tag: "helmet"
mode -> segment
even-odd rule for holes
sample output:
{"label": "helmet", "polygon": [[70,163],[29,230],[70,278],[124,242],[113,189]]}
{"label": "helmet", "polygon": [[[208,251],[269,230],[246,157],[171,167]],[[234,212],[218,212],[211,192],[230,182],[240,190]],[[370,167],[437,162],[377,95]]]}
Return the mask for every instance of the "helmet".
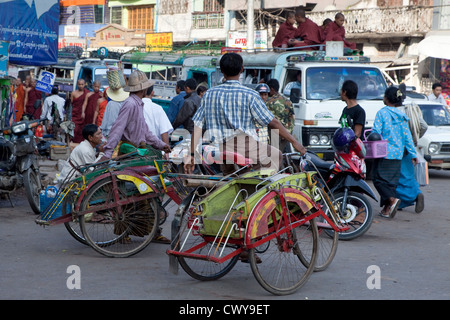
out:
{"label": "helmet", "polygon": [[335,131],[333,138],[333,147],[337,150],[341,151],[348,147],[352,141],[356,138],[356,136],[354,132],[351,128],[345,127],[344,128],[340,128]]}
{"label": "helmet", "polygon": [[367,138],[367,141],[377,141],[382,140],[382,138],[380,134],[374,131],[372,131]]}
{"label": "helmet", "polygon": [[267,84],[263,83],[262,84],[258,84],[255,89],[257,92],[262,93],[269,93],[270,91],[269,86]]}

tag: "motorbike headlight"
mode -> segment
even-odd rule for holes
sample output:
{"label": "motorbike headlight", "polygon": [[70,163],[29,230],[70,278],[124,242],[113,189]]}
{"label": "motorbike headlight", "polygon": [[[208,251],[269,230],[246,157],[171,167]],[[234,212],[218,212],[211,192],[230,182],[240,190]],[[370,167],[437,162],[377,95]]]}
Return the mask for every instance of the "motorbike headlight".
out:
{"label": "motorbike headlight", "polygon": [[319,144],[319,136],[315,135],[311,135],[310,138],[310,145],[315,145]]}
{"label": "motorbike headlight", "polygon": [[26,123],[19,123],[21,124],[13,125],[11,129],[13,133],[17,134],[22,132],[26,130],[27,128],[27,127]]}
{"label": "motorbike headlight", "polygon": [[428,149],[428,150],[430,154],[434,154],[438,153],[439,149],[439,145],[440,144],[436,143],[433,142],[429,144]]}

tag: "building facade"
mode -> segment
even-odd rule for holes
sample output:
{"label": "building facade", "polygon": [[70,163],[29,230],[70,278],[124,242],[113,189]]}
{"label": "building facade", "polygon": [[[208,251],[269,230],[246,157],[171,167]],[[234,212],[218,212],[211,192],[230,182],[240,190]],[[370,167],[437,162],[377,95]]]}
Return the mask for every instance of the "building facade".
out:
{"label": "building facade", "polygon": [[[252,0],[253,12],[255,36],[269,48],[281,23],[285,21],[286,13],[302,5],[307,11],[308,17],[320,26],[325,18],[333,19],[337,12],[343,12],[347,20],[345,25],[347,38],[351,41],[377,64],[384,69],[388,78],[394,83],[405,82],[420,88],[436,80],[447,63],[438,57],[432,59],[425,57],[420,58],[419,50],[421,41],[433,32],[445,32],[450,29],[450,0],[336,0],[330,1],[280,0]],[[242,43],[248,29],[248,0],[61,0],[61,20],[60,33],[62,42],[70,43],[76,41],[87,43],[92,50],[101,46],[108,46],[126,51],[133,47],[145,49],[145,33],[172,33],[173,45],[184,45],[195,42],[209,42],[228,47],[231,40]]]}

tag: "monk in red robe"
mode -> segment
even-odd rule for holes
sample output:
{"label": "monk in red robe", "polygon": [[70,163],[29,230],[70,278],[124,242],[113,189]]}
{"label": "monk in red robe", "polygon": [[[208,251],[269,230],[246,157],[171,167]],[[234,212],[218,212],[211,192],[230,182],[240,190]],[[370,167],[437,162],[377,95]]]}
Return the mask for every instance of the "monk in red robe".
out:
{"label": "monk in red robe", "polygon": [[[322,43],[321,32],[320,27],[306,16],[305,10],[298,8],[295,13],[295,18],[298,24],[298,26],[294,38],[289,41],[290,46],[295,47],[302,49],[302,47],[315,45]],[[305,50],[315,50],[319,47],[310,47],[308,48],[303,48]]]}
{"label": "monk in red robe", "polygon": [[93,91],[88,93],[86,96],[85,101],[83,105],[82,117],[84,118],[84,124],[90,124],[94,123],[94,115],[97,108],[97,103],[98,99],[102,97],[102,93],[100,91],[100,82],[96,81],[93,84]]}
{"label": "monk in red robe", "polygon": [[85,88],[86,83],[84,79],[79,79],[77,82],[77,90],[74,90],[71,95],[72,111],[72,122],[74,122],[75,126],[74,132],[74,136],[72,140],[75,143],[80,143],[83,141],[82,130],[84,126],[83,109],[83,105],[85,101],[86,96],[89,92],[89,90]]}
{"label": "monk in red robe", "polygon": [[294,25],[296,21],[294,12],[288,12],[285,22],[281,24],[274,39],[272,43],[272,47],[275,48],[287,48],[289,43],[290,39],[294,38],[296,30],[297,30]]}
{"label": "monk in red robe", "polygon": [[337,13],[335,16],[335,21],[332,22],[328,24],[328,25],[324,31],[324,35],[325,41],[343,41],[344,43],[344,47],[346,47],[352,49],[356,49],[356,44],[351,42],[348,42],[345,38],[345,29],[343,26],[345,19],[344,15],[341,13]]}

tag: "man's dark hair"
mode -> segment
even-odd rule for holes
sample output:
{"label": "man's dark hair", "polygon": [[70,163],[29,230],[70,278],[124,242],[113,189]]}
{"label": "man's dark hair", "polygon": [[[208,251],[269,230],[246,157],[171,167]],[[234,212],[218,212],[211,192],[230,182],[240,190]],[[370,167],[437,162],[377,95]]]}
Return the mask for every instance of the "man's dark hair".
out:
{"label": "man's dark hair", "polygon": [[51,95],[58,94],[59,92],[58,86],[56,85],[54,86],[53,86],[51,91]]}
{"label": "man's dark hair", "polygon": [[189,79],[187,79],[185,83],[185,87],[187,87],[192,90],[195,90],[197,86],[197,83],[195,79],[191,78]]}
{"label": "man's dark hair", "polygon": [[89,136],[93,136],[97,131],[98,130],[98,126],[94,124],[88,124],[84,126],[82,130],[82,135],[85,140],[89,140],[88,139]]}
{"label": "man's dark hair", "polygon": [[227,53],[222,56],[222,57],[220,61],[220,68],[223,74],[227,76],[235,76],[239,74],[242,70],[243,64],[243,60],[241,56],[239,54],[235,53]]}
{"label": "man's dark hair", "polygon": [[358,87],[356,83],[354,81],[350,80],[346,80],[343,84],[341,90],[346,93],[345,94],[348,99],[356,99],[357,97],[358,91]]}
{"label": "man's dark hair", "polygon": [[149,86],[151,87],[147,88],[146,93],[147,96],[150,96],[152,94],[153,90],[153,86]]}
{"label": "man's dark hair", "polygon": [[176,87],[177,87],[182,90],[184,91],[185,83],[185,81],[184,80],[180,80],[176,83]]}
{"label": "man's dark hair", "polygon": [[434,83],[432,86],[432,90],[436,89],[437,87],[441,87],[442,89],[442,85],[439,83]]}
{"label": "man's dark hair", "polygon": [[269,88],[273,89],[277,92],[278,92],[280,87],[279,83],[277,79],[271,78],[273,79],[271,79],[267,81],[267,86],[268,84]]}

